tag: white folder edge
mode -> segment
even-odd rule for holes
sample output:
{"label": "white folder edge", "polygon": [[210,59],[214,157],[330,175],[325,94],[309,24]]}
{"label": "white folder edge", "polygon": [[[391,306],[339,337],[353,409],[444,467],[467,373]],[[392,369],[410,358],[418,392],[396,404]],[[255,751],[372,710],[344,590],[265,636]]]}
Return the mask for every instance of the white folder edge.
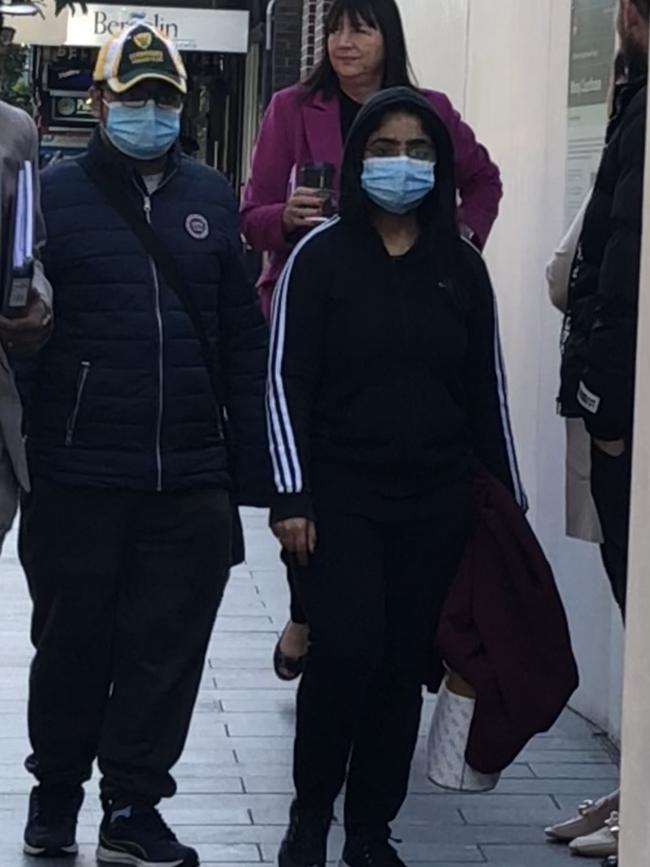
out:
{"label": "white folder edge", "polygon": [[34,222],[35,218],[34,197],[34,170],[31,162],[26,161],[25,168],[26,202],[27,202],[26,215],[25,238],[25,254],[27,260],[33,260],[34,248]]}
{"label": "white folder edge", "polygon": [[13,266],[16,271],[24,268],[33,257],[34,231],[34,187],[33,170],[31,162],[25,162],[20,170],[18,175],[14,241],[13,254]]}

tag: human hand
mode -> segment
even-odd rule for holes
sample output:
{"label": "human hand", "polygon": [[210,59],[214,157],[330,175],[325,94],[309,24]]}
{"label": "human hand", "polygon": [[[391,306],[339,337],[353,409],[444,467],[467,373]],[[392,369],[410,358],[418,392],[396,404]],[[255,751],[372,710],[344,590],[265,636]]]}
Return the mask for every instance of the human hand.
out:
{"label": "human hand", "polygon": [[272,524],[272,531],[283,547],[290,554],[296,557],[299,565],[304,567],[308,565],[309,556],[315,554],[317,539],[316,527],[313,521],[303,518],[293,518]]}
{"label": "human hand", "polygon": [[12,353],[21,354],[29,354],[38,351],[44,344],[50,336],[52,324],[52,314],[46,302],[36,290],[30,290],[28,307],[23,315],[14,318],[0,317],[0,339],[7,350]]}
{"label": "human hand", "polygon": [[597,449],[611,457],[616,458],[620,457],[625,453],[626,445],[624,440],[622,439],[614,441],[605,441],[594,438],[594,444]]}
{"label": "human hand", "polygon": [[296,189],[288,201],[283,214],[283,224],[286,236],[290,236],[296,231],[313,227],[313,221],[322,217],[324,198],[320,191],[303,187]]}

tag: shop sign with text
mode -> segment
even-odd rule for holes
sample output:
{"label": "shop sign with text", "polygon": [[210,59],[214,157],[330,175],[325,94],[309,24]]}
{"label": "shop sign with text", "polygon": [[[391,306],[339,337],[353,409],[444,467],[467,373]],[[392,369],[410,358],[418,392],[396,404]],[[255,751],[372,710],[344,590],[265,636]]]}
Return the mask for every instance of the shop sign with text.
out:
{"label": "shop sign with text", "polygon": [[119,34],[123,29],[138,21],[147,21],[176,42],[181,51],[203,51],[223,53],[247,53],[249,37],[249,12],[241,10],[190,9],[126,5],[118,6],[90,3],[86,14],[77,14],[69,17],[66,44],[80,46],[101,46],[112,36]]}

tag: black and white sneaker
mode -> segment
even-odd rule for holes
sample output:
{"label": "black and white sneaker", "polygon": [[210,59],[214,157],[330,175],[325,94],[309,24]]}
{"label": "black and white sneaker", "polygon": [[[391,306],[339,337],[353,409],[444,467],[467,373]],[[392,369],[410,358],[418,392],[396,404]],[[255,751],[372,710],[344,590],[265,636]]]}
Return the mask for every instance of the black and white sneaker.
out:
{"label": "black and white sneaker", "polygon": [[380,837],[376,839],[366,838],[353,838],[346,841],[340,867],[407,867],[399,857],[394,847],[390,845],[389,841]]}
{"label": "black and white sneaker", "polygon": [[83,801],[84,795],[82,787],[66,788],[56,788],[40,785],[32,789],[29,802],[29,812],[24,837],[24,853],[34,857],[51,858],[70,857],[77,855],[76,830],[78,817]]}
{"label": "black and white sneaker", "polygon": [[310,815],[303,813],[298,809],[298,805],[294,801],[290,813],[290,824],[280,849],[278,857],[279,867],[325,867],[327,856],[327,841],[332,820],[331,816]]}
{"label": "black and white sneaker", "polygon": [[129,867],[198,867],[199,859],[196,851],[181,844],[167,825],[158,811],[152,807],[126,806],[128,807],[108,809],[101,827],[96,860],[103,864],[129,865]]}

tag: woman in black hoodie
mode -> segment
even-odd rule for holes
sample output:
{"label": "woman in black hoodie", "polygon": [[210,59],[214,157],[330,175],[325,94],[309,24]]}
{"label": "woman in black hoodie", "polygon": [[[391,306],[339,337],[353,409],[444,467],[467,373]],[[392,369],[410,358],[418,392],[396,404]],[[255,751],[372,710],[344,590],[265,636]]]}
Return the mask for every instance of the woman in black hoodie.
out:
{"label": "woman in black hoodie", "polygon": [[524,505],[511,434],[493,294],[481,255],[458,234],[452,148],[446,128],[426,101],[412,90],[400,88],[382,92],[364,106],[351,131],[344,159],[340,216],[312,233],[295,250],[279,282],[274,303],[268,398],[269,429],[277,492],[271,518],[274,532],[294,559],[311,630],[311,647],[298,698],[294,775],[297,793],[280,856],[280,867],[319,867],[326,862],[326,843],[335,800],[348,774],[345,814],[346,842],[343,860],[348,867],[388,867],[402,864],[389,842],[391,824],[404,802],[420,718],[424,674],[442,604],[466,543],[469,521],[469,479],[477,460],[502,480]]}

